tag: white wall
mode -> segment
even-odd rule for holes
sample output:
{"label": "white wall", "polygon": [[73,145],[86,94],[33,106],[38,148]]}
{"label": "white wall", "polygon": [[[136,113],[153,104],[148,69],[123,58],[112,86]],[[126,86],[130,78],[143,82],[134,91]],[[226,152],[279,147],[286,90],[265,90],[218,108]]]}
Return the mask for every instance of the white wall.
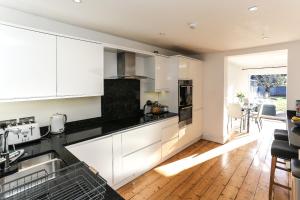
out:
{"label": "white wall", "polygon": [[279,44],[253,48],[216,53],[204,54],[204,101],[204,138],[217,142],[222,143],[226,142],[227,137],[224,124],[224,106],[226,102],[224,92],[226,92],[228,82],[226,73],[227,68],[226,57],[229,56],[240,55],[268,51],[281,50],[288,49],[288,68],[287,99],[288,109],[295,109],[295,100],[300,99],[299,84],[298,85],[300,70],[300,41]]}
{"label": "white wall", "polygon": [[[42,31],[44,31],[61,35],[72,36],[114,45],[130,49],[135,49],[143,51],[153,52],[155,50],[159,51],[161,54],[172,55],[179,53],[164,49],[127,39],[78,27],[33,15],[0,6],[0,23],[5,24]],[[48,125],[49,117],[56,112],[65,113],[69,116],[69,121],[79,120],[101,116],[101,97],[93,97],[91,98],[79,98],[73,99],[51,100],[5,103],[0,103],[0,120],[24,117],[29,116],[35,116],[38,122],[42,126]],[[110,56],[115,56],[111,54]]]}
{"label": "white wall", "polygon": [[74,121],[78,120],[92,118],[101,116],[101,97],[91,97],[89,98],[82,98],[66,99],[48,100],[32,101],[9,103],[0,103],[0,121],[10,119],[16,119],[24,117],[35,116],[38,123],[42,126],[47,126],[49,123],[49,118],[52,114],[59,113],[63,113],[68,115],[68,121]]}

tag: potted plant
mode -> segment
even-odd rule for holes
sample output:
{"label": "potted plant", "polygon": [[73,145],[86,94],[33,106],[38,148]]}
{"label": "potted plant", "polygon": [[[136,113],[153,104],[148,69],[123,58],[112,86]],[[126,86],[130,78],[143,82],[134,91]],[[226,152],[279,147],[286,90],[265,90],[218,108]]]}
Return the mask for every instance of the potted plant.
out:
{"label": "potted plant", "polygon": [[245,97],[244,93],[240,92],[238,92],[236,96],[239,100],[240,103],[242,103]]}

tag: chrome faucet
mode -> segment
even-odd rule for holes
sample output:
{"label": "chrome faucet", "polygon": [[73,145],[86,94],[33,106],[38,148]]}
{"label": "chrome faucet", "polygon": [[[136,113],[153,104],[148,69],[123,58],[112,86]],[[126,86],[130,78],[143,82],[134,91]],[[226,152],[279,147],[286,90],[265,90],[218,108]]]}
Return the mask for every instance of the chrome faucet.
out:
{"label": "chrome faucet", "polygon": [[[13,156],[11,154],[15,155],[16,153],[15,149],[14,152],[10,153],[9,151],[7,138],[9,134],[9,133],[13,133],[18,134],[22,131],[18,129],[14,129],[6,128],[5,129],[6,125],[1,125],[0,134],[0,165],[3,166],[1,170],[5,173],[5,172],[9,171],[10,167],[11,158],[9,157]],[[21,156],[24,151],[25,150],[18,151],[20,155],[17,157]],[[13,159],[16,160],[16,159],[17,158]]]}

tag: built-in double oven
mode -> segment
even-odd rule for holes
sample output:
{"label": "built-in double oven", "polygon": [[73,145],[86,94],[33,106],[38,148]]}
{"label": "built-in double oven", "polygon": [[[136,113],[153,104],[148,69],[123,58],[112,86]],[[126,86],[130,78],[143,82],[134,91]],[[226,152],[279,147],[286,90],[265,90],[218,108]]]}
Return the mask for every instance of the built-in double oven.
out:
{"label": "built-in double oven", "polygon": [[179,119],[179,125],[182,126],[186,125],[187,124],[191,124],[192,122],[192,105],[193,101],[192,103],[193,96],[192,98],[193,92],[193,87],[192,80],[179,80],[178,83],[178,101],[179,109],[178,107]]}

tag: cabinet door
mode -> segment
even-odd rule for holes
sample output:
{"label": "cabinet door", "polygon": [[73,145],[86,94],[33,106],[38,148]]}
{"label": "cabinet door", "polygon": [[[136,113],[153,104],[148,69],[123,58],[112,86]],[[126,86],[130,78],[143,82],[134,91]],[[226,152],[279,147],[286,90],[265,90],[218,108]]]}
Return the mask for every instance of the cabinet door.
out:
{"label": "cabinet door", "polygon": [[99,139],[91,141],[81,143],[77,144],[67,147],[68,150],[78,158],[78,159],[95,168],[103,178],[107,181],[110,186],[112,186],[112,175],[113,177],[112,168],[112,137],[108,137],[108,138]]}
{"label": "cabinet door", "polygon": [[1,76],[0,81],[1,89],[0,98],[1,100],[20,99],[39,98],[46,97],[56,97],[56,36],[26,30],[2,25],[0,25],[0,60]]}
{"label": "cabinet door", "polygon": [[134,177],[140,175],[146,171],[150,169],[159,163],[161,159],[161,143],[159,142],[152,145],[141,150],[124,157],[123,158],[123,167],[122,171],[124,179],[125,178]]}
{"label": "cabinet door", "polygon": [[72,39],[60,37],[58,37],[57,44],[57,92],[58,96],[98,96],[103,95],[103,46],[99,44],[95,43]]}
{"label": "cabinet door", "polygon": [[123,158],[122,151],[122,134],[116,134],[112,136],[113,142],[113,185],[115,185],[119,183],[123,180],[122,167],[122,156]]}
{"label": "cabinet door", "polygon": [[173,153],[177,150],[178,146],[178,137],[176,137],[169,141],[162,144],[162,159],[164,160],[172,155],[173,155]]}
{"label": "cabinet door", "polygon": [[168,125],[170,126],[164,127],[162,129],[162,142],[166,142],[174,138],[178,137],[178,123],[177,120],[175,124]]}
{"label": "cabinet door", "polygon": [[155,59],[155,91],[164,91],[169,90],[169,84],[168,80],[171,78],[168,78],[168,62],[169,62],[167,57],[160,56],[156,56]]}
{"label": "cabinet door", "polygon": [[192,123],[193,129],[193,139],[195,139],[201,137],[202,133],[202,109],[194,109],[193,112],[193,125]]}
{"label": "cabinet door", "polygon": [[202,108],[202,91],[203,73],[203,69],[201,61],[191,61],[190,70],[192,75],[193,83],[193,108],[198,109]]}
{"label": "cabinet door", "polygon": [[192,124],[190,124],[180,128],[179,131],[178,144],[179,148],[181,148],[185,146],[193,140],[193,128]]}
{"label": "cabinet door", "polygon": [[188,79],[192,79],[190,72],[190,60],[186,58],[179,57],[178,60],[179,58],[179,64],[178,62],[179,66],[178,66],[179,68],[179,79],[184,80]]}

